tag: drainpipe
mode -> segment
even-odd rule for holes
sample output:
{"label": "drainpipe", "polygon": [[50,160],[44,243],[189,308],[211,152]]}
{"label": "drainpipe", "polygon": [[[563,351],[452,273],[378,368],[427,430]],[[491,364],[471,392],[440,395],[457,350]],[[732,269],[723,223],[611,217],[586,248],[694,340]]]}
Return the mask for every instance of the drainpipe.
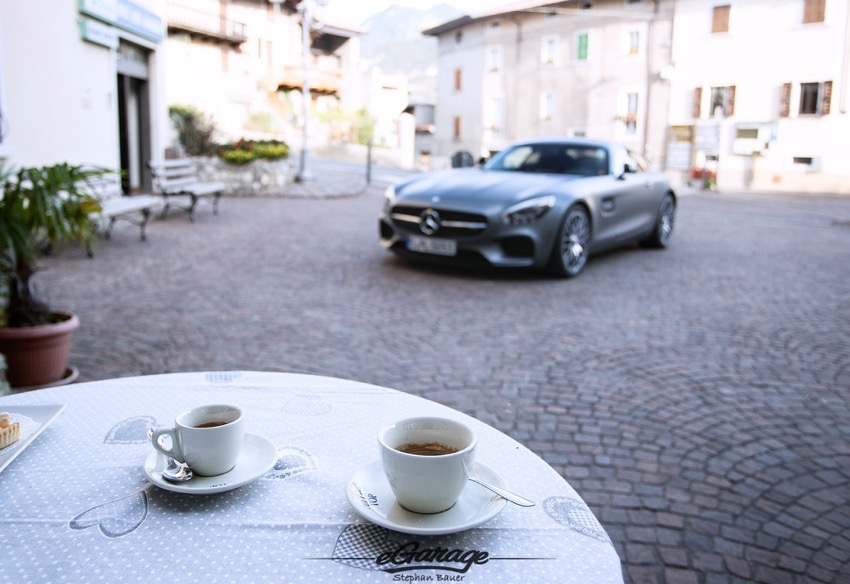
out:
{"label": "drainpipe", "polygon": [[652,68],[654,40],[654,35],[655,23],[658,17],[659,11],[659,0],[653,0],[654,8],[652,17],[648,23],[647,41],[646,62],[646,76],[645,109],[642,146],[642,153],[645,159],[649,160],[648,149],[651,104],[652,78],[653,72]]}

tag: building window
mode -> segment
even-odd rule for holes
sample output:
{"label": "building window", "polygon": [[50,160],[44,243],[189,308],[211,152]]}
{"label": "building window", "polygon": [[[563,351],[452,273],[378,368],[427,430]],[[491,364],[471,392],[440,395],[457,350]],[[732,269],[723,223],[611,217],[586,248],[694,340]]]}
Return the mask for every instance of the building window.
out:
{"label": "building window", "polygon": [[576,35],[576,60],[581,61],[587,61],[589,57],[589,33],[583,32]]}
{"label": "building window", "polygon": [[628,32],[628,55],[635,55],[639,53],[640,39],[640,35],[639,31],[634,30]]}
{"label": "building window", "polygon": [[460,141],[461,137],[461,119],[458,115],[453,118],[453,139],[456,141]]}
{"label": "building window", "polygon": [[549,91],[541,92],[540,99],[540,119],[543,121],[550,121],[553,119],[555,106],[555,96],[553,92]]}
{"label": "building window", "polygon": [[462,91],[462,69],[455,69],[454,74],[454,91]]}
{"label": "building window", "polygon": [[630,135],[636,134],[636,125],[638,109],[638,94],[635,92],[626,93],[626,112],[625,119],[626,133]]}
{"label": "building window", "polygon": [[554,65],[556,61],[558,40],[558,36],[545,36],[541,41],[541,63],[545,65]]}
{"label": "building window", "polygon": [[713,7],[712,24],[712,33],[725,33],[729,32],[729,21],[731,9],[731,5],[722,5]]}
{"label": "building window", "polygon": [[490,98],[489,105],[489,110],[487,113],[487,121],[486,126],[494,135],[498,135],[502,131],[504,116],[504,100],[499,97]]}
{"label": "building window", "polygon": [[463,37],[463,31],[459,31],[455,33],[455,44],[461,44]]}
{"label": "building window", "polygon": [[799,114],[804,115],[819,114],[819,105],[820,83],[801,83]]}
{"label": "building window", "polygon": [[488,72],[497,72],[501,70],[502,66],[502,47],[499,45],[495,45],[487,48],[486,59],[487,60],[486,67]]}
{"label": "building window", "polygon": [[710,108],[709,112],[712,117],[717,116],[730,117],[734,114],[735,86],[729,86],[727,87],[711,87],[711,94]]}
{"label": "building window", "polygon": [[802,83],[800,86],[800,94],[799,115],[827,115],[830,113],[831,105],[832,81],[820,83]]}
{"label": "building window", "polygon": [[803,13],[803,24],[819,23],[823,23],[825,19],[825,6],[826,0],[804,0]]}

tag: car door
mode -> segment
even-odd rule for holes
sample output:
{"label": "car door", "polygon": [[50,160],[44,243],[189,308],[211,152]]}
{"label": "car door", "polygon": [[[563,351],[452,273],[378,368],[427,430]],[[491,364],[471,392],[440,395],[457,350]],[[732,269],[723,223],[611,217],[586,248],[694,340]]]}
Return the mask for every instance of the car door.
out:
{"label": "car door", "polygon": [[636,161],[625,150],[618,152],[612,151],[612,166],[614,173],[604,191],[598,194],[599,222],[595,242],[601,247],[618,243],[642,235],[654,224],[661,198],[659,191],[662,186],[655,175],[643,171]]}

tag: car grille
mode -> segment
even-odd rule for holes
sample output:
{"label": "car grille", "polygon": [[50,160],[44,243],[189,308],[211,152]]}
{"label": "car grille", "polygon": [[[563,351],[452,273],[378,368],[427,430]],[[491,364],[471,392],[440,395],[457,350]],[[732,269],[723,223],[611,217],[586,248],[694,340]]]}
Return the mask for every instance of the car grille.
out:
{"label": "car grille", "polygon": [[[440,209],[430,207],[439,214],[440,222],[440,228],[433,235],[437,237],[460,237],[478,235],[488,227],[487,219],[484,215]],[[390,213],[392,219],[400,229],[411,233],[422,234],[420,227],[420,217],[426,208],[406,206],[395,206]]]}

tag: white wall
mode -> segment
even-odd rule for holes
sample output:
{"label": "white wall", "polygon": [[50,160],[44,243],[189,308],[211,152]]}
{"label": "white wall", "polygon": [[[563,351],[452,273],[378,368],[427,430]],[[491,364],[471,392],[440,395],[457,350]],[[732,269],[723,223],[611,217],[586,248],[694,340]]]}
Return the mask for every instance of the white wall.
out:
{"label": "white wall", "polygon": [[[694,124],[692,113],[694,87],[703,87],[704,121],[711,87],[736,86],[735,111],[731,117],[714,119],[722,128],[718,168],[718,185],[722,188],[740,188],[748,185],[755,189],[850,191],[850,172],[846,165],[847,133],[850,128],[846,107],[846,45],[850,27],[846,2],[828,1],[825,23],[802,25],[802,2],[798,0],[738,0],[731,2],[729,33],[711,33],[713,0],[689,0],[676,3],[674,27],[674,73],[671,85],[672,94],[669,116],[670,125]],[[771,123],[776,126],[776,139],[769,148],[755,157],[733,154],[733,145],[738,124]],[[799,83],[833,81],[830,115],[799,115]],[[789,117],[780,117],[780,91],[784,83],[793,83]],[[809,167],[793,163],[793,157],[812,157],[816,163]]]}
{"label": "white wall", "polygon": [[[58,2],[54,0],[29,0],[25,2],[0,2],[0,104],[2,108],[4,137],[0,149],[0,156],[15,166],[43,165],[65,162],[118,168],[120,164],[117,89],[116,52],[112,49],[82,40],[77,2]],[[152,113],[151,144],[153,152],[161,152],[167,139],[167,110],[163,110],[161,64],[154,51],[149,66],[149,90]],[[136,4],[161,15],[163,0],[136,0]],[[122,31],[123,37],[153,50],[157,45]]]}
{"label": "white wall", "polygon": [[118,167],[117,126],[114,62],[109,49],[82,41],[77,23],[78,15],[76,3],[45,0],[31,0],[27,2],[5,2],[0,5],[0,39],[2,43],[3,99],[7,149],[11,161],[17,165],[38,165],[62,162],[101,164],[112,167]]}

